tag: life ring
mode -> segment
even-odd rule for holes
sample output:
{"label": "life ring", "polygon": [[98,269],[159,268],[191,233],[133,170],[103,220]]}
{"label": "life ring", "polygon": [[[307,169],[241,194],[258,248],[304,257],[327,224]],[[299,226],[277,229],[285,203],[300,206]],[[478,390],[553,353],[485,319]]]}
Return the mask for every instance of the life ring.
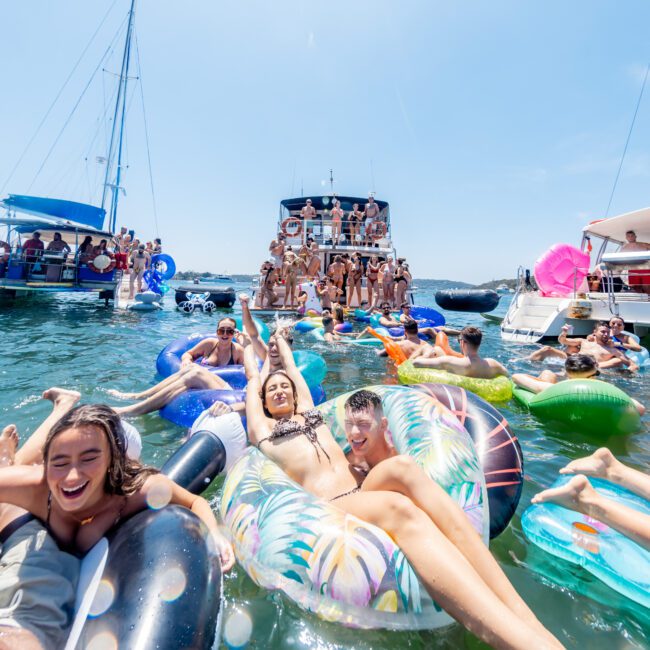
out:
{"label": "life ring", "polygon": [[4,249],[4,253],[0,259],[0,261],[4,261],[3,262],[8,260],[11,252],[11,248],[9,244],[7,242],[1,241],[0,241],[0,249]]}
{"label": "life ring", "polygon": [[[289,217],[283,221],[281,227],[284,234],[288,236],[299,236],[302,232],[303,228],[301,220],[295,217]],[[298,223],[296,230],[288,233],[288,226],[292,223]]]}
{"label": "life ring", "polygon": [[387,231],[387,227],[385,222],[375,222],[373,226],[373,232],[371,236],[375,240],[381,239],[386,235]]}
{"label": "life ring", "polygon": [[[103,251],[94,255],[89,259],[88,264],[94,272],[102,274],[108,273],[114,270],[116,263],[115,255],[108,251]],[[106,264],[106,260],[108,260],[108,264]]]}

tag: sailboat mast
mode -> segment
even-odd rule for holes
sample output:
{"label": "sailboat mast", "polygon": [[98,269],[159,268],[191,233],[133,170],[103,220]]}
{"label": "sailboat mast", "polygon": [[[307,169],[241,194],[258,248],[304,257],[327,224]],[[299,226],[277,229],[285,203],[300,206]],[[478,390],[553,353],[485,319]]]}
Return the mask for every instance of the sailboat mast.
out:
{"label": "sailboat mast", "polygon": [[[126,96],[133,28],[135,4],[136,0],[131,0],[128,23],[118,89],[113,119],[113,123],[108,153],[101,207],[104,209],[110,189],[112,195],[109,216],[109,223],[111,232],[115,232],[119,188],[123,145],[124,126],[126,110]],[[117,139],[117,166],[114,184],[110,182],[115,157],[116,141]]]}

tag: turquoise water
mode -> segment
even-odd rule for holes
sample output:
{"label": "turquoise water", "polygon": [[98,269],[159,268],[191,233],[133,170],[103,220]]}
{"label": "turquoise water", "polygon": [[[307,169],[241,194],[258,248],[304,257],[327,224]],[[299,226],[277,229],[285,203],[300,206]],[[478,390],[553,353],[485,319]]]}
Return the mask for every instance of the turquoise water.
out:
{"label": "turquoise water", "polygon": [[[65,296],[0,306],[3,351],[0,363],[0,424],[16,422],[23,438],[31,433],[50,410],[40,397],[43,390],[55,384],[81,391],[83,401],[112,401],[104,391],[109,387],[131,391],[152,385],[155,380],[155,358],[162,347],[172,339],[195,331],[210,332],[218,318],[199,313],[188,316],[176,312],[171,297],[161,313],[116,312],[102,307],[92,298]],[[570,460],[591,452],[600,444],[606,444],[624,461],[646,472],[650,466],[650,436],[646,430],[632,436],[596,441],[565,434],[543,425],[513,403],[502,409],[519,438],[525,457],[525,484],[520,506],[508,529],[490,546],[512,582],[542,621],[567,647],[650,648],[650,614],[574,566],[548,556],[524,539],[519,519],[534,493],[554,482],[558,469]],[[348,630],[305,613],[282,596],[257,588],[240,568],[226,578],[227,614],[243,612],[253,623],[249,648],[475,648],[483,646],[458,625],[436,632],[410,633]],[[373,383],[396,382],[388,362],[377,358],[371,350],[329,347],[312,341],[308,335],[297,335],[296,348],[311,348],[323,354],[330,369],[325,386],[329,395]],[[179,445],[185,431],[154,414],[132,419],[143,435],[143,460],[159,467]],[[509,361],[534,348],[505,344],[500,339],[498,326],[486,323],[479,315],[446,313],[450,325],[479,324],[485,331],[484,352],[519,371],[536,370],[526,363]],[[632,378],[614,374],[607,378],[649,406],[648,378],[642,375]],[[437,284],[431,281],[419,281],[418,304],[436,306],[433,297]],[[220,481],[206,495],[218,500]],[[505,303],[494,312],[505,313]]]}

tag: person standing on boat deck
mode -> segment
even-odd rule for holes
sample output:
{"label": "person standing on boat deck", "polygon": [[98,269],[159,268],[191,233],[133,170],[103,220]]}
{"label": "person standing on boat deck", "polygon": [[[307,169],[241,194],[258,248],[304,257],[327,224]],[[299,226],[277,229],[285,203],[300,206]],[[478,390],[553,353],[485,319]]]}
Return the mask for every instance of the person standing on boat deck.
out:
{"label": "person standing on boat deck", "polygon": [[344,273],[347,271],[341,255],[336,255],[333,262],[330,265],[327,271],[327,274],[336,288],[337,292],[342,292]]}
{"label": "person standing on boat deck", "polygon": [[[650,270],[638,269],[640,270],[628,270],[628,282],[629,286],[637,289],[641,292],[650,293]],[[632,230],[628,230],[625,235],[627,242],[620,247],[619,252],[637,252],[650,250],[650,244],[637,241],[636,233]]]}
{"label": "person standing on boat deck", "polygon": [[372,245],[372,241],[371,237],[375,221],[378,221],[380,212],[379,207],[374,200],[374,198],[371,194],[368,198],[368,203],[364,206],[365,226],[365,245],[367,246]]}
{"label": "person standing on boat deck", "polygon": [[315,209],[312,204],[312,199],[306,199],[306,205],[301,209],[300,214],[303,221],[303,226],[305,229],[306,234],[312,234],[315,225],[314,221],[317,217],[317,213]]}
{"label": "person standing on boat deck", "polygon": [[380,274],[382,279],[382,283],[383,299],[388,302],[389,302],[392,307],[395,303],[394,294],[394,279],[395,265],[392,256],[388,256],[387,261],[383,263],[380,270]]}
{"label": "person standing on boat deck", "polygon": [[285,240],[284,236],[281,232],[277,237],[272,240],[269,246],[269,251],[273,260],[276,269],[280,270],[282,269],[283,257],[285,249]]}
{"label": "person standing on boat deck", "polygon": [[358,307],[361,307],[362,303],[362,279],[364,275],[364,266],[359,252],[354,252],[352,255],[352,259],[348,277],[348,281],[349,299],[348,303],[350,307],[354,298],[354,292],[357,292]]}
{"label": "person standing on boat deck", "polygon": [[151,266],[151,256],[145,249],[145,244],[139,244],[138,249],[131,252],[130,260],[133,266],[133,272],[130,277],[130,288],[129,299],[134,299],[136,280],[137,282],[137,292],[142,293],[142,285],[144,272]]}
{"label": "person standing on boat deck", "polygon": [[335,200],[335,204],[330,213],[332,225],[332,241],[333,245],[338,246],[340,241],[342,224],[343,215],[343,211],[339,200]]}
{"label": "person standing on boat deck", "polygon": [[310,245],[310,256],[307,268],[306,275],[311,279],[317,279],[320,277],[321,267],[321,262],[319,254],[319,247],[316,241],[312,241]]}
{"label": "person standing on boat deck", "polygon": [[48,245],[46,251],[70,253],[71,249],[69,245],[63,240],[61,235],[59,232],[55,232],[52,241]]}

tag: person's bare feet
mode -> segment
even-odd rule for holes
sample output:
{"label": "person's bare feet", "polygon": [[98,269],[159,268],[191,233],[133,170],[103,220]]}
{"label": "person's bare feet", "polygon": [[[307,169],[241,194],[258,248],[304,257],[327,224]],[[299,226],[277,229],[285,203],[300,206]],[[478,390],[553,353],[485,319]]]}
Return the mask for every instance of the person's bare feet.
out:
{"label": "person's bare feet", "polygon": [[0,434],[0,467],[6,467],[14,464],[14,459],[18,443],[18,433],[15,425],[12,424],[5,427]]}
{"label": "person's bare feet", "polygon": [[561,487],[547,489],[535,495],[530,501],[535,504],[546,503],[553,503],[587,515],[586,510],[593,499],[597,494],[585,475],[577,475]]}
{"label": "person's bare feet", "polygon": [[559,474],[585,474],[583,475],[608,479],[611,467],[618,462],[609,449],[605,448],[598,448],[592,455],[572,461],[563,468],[559,470]]}
{"label": "person's bare feet", "polygon": [[57,387],[53,387],[43,392],[42,398],[51,401],[55,408],[65,408],[69,410],[77,404],[81,397],[81,394],[77,391]]}

